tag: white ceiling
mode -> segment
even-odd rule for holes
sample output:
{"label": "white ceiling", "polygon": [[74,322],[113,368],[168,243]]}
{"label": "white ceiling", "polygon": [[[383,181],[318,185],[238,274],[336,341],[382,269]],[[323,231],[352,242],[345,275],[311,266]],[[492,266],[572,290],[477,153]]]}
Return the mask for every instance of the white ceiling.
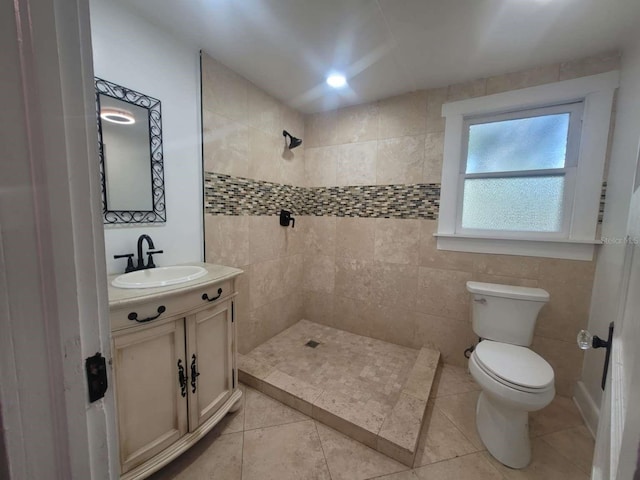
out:
{"label": "white ceiling", "polygon": [[[443,86],[492,75],[573,59],[622,48],[640,21],[640,0],[152,0],[121,0],[123,4],[131,5],[150,21],[169,30],[175,35],[197,46],[277,98],[306,113],[371,101],[418,89]],[[345,71],[350,87],[337,93],[324,84],[325,75],[332,69]]]}

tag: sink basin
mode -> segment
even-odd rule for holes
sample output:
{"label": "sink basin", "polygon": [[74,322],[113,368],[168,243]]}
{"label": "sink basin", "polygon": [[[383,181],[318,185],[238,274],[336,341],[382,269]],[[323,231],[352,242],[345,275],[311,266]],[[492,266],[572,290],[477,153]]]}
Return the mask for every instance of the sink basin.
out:
{"label": "sink basin", "polygon": [[151,269],[141,270],[124,274],[117,277],[112,281],[112,285],[119,288],[132,289],[151,288],[178,284],[190,281],[201,277],[207,274],[207,270],[199,266],[170,266],[168,267],[159,267]]}

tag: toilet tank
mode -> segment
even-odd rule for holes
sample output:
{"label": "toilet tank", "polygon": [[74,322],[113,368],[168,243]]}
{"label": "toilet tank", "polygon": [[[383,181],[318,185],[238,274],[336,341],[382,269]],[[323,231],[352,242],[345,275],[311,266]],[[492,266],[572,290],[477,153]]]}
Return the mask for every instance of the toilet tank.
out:
{"label": "toilet tank", "polygon": [[543,289],[476,282],[471,281],[466,284],[468,290],[472,295],[472,326],[475,333],[481,338],[528,347],[532,342],[535,325],[539,311],[549,300],[549,293]]}

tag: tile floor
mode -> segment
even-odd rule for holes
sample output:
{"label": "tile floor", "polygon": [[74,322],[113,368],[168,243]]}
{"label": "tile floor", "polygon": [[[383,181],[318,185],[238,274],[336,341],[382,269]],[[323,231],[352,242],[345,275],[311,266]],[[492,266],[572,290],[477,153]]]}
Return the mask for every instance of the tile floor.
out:
{"label": "tile floor", "polygon": [[512,470],[496,462],[484,449],[475,431],[474,416],[475,401],[479,393],[473,381],[463,368],[444,365],[438,370],[413,470],[246,386],[241,385],[245,393],[243,409],[228,416],[192,449],[151,477],[151,480],[289,480],[321,479],[334,480],[351,480],[490,479],[589,479],[593,442],[572,400],[558,396],[550,406],[531,416],[533,460],[528,469]]}

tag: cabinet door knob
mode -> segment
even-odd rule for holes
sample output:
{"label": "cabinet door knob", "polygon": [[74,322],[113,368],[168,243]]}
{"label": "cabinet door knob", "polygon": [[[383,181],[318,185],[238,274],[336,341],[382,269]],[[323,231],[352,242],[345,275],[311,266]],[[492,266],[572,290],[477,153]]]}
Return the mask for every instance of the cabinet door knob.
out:
{"label": "cabinet door knob", "polygon": [[197,384],[196,378],[201,375],[198,371],[197,373],[196,359],[196,355],[194,354],[192,355],[191,370],[191,381],[192,393],[196,393]]}
{"label": "cabinet door knob", "polygon": [[181,396],[185,398],[187,391],[187,381],[188,379],[185,373],[184,367],[183,367],[181,358],[179,359],[177,363],[178,369],[178,375],[179,383],[181,390]]}
{"label": "cabinet door knob", "polygon": [[217,293],[218,295],[214,297],[210,298],[209,298],[207,293],[204,293],[201,298],[203,299],[201,300],[206,300],[210,302],[214,301],[221,297],[222,293],[222,288],[218,288]]}

